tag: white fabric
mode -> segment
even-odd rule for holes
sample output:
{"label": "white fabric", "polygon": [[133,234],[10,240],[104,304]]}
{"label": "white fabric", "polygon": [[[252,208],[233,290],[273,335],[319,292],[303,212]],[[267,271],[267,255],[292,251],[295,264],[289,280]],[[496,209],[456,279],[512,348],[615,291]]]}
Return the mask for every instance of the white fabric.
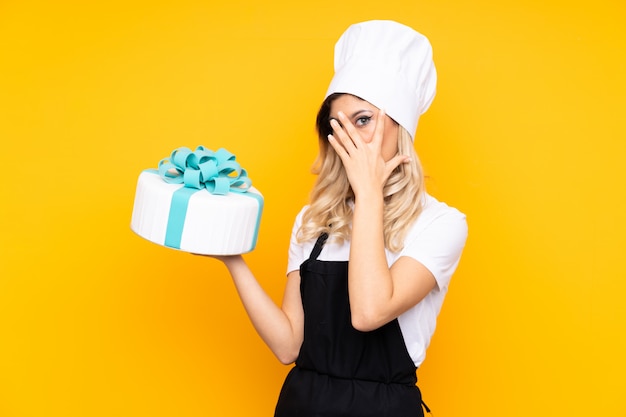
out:
{"label": "white fabric", "polygon": [[[437,285],[420,303],[398,317],[399,322],[407,349],[416,366],[422,363],[436,325],[436,320],[442,306],[451,277],[457,267],[467,236],[467,226],[465,214],[425,194],[423,211],[411,228],[405,240],[405,248],[400,252],[385,251],[389,267],[402,256],[409,256],[424,265],[435,277]],[[296,239],[296,234],[301,224],[305,206],[296,218],[292,231],[287,272],[299,270],[300,264],[309,257],[315,243],[314,240],[298,243]],[[324,247],[318,259],[324,261],[347,261],[349,257],[350,243],[345,241],[341,246],[329,240]]]}
{"label": "white fabric", "polygon": [[428,109],[435,96],[437,77],[432,55],[432,48],[427,38],[409,27],[393,21],[375,20],[351,25],[342,35],[335,45],[334,67],[335,73],[325,97],[335,93],[348,93],[359,97],[379,108],[384,109],[389,116],[406,129],[413,139],[416,131],[419,117]]}

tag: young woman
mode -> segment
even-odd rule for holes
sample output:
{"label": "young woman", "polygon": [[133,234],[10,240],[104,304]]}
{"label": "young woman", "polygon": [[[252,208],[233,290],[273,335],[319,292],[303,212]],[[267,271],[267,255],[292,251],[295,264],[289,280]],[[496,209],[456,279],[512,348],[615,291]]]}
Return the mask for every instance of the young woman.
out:
{"label": "young woman", "polygon": [[430,44],[424,36],[405,26],[391,21],[370,21],[353,25],[342,35],[335,47],[335,74],[317,117],[320,151],[315,167],[318,178],[311,194],[311,201],[296,217],[290,244],[287,280],[282,307],[277,307],[260,286],[241,256],[221,257],[233,279],[246,311],[259,334],[282,363],[296,363],[285,380],[276,408],[276,417],[301,416],[423,416],[421,395],[416,383],[416,368],[422,363],[451,277],[458,263],[467,235],[465,215],[425,193],[421,166],[413,147],[413,139],[419,117],[430,105],[435,94],[436,76]]}

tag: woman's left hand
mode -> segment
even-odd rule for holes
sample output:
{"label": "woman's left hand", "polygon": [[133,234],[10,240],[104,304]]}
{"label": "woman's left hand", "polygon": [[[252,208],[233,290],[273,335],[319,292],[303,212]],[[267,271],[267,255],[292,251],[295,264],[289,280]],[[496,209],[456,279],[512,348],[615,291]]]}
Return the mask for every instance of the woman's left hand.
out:
{"label": "woman's left hand", "polygon": [[384,185],[394,169],[403,163],[408,162],[410,158],[405,155],[396,155],[386,162],[381,153],[384,134],[385,114],[384,110],[380,110],[376,117],[376,123],[373,136],[369,141],[364,139],[352,123],[342,111],[338,113],[340,124],[334,119],[330,120],[334,134],[328,136],[329,142],[341,159],[349,180],[356,197],[362,193],[381,192]]}

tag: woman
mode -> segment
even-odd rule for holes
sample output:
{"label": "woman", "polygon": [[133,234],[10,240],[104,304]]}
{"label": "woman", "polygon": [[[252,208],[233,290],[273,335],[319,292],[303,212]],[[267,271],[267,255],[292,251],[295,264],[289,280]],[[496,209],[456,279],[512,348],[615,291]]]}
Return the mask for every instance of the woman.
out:
{"label": "woman", "polygon": [[283,386],[276,409],[276,416],[423,416],[421,394],[416,385],[416,369],[423,361],[450,278],[458,263],[467,235],[465,215],[430,196],[424,190],[422,170],[412,144],[419,116],[429,107],[435,94],[436,76],[430,45],[426,38],[408,27],[391,21],[372,21],[351,25],[335,46],[335,74],[317,117],[320,152],[316,163],[317,181],[311,193],[311,203],[297,215],[291,239],[286,287],[282,307],[277,307],[260,286],[241,256],[221,258],[229,269],[244,306],[257,331],[282,363],[295,363]]}

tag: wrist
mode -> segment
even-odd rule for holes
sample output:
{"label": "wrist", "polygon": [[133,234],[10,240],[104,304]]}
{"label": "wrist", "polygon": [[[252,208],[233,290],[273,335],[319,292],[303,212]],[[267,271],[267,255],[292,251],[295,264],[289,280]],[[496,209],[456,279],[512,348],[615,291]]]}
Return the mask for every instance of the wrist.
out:
{"label": "wrist", "polygon": [[233,271],[231,270],[238,268],[240,265],[245,263],[242,256],[240,255],[228,255],[226,256],[220,256],[219,258],[229,270]]}
{"label": "wrist", "polygon": [[383,199],[384,201],[382,190],[370,189],[366,189],[368,190],[364,190],[358,191],[354,190],[354,196],[355,204],[361,204],[374,205],[378,204],[382,205]]}

